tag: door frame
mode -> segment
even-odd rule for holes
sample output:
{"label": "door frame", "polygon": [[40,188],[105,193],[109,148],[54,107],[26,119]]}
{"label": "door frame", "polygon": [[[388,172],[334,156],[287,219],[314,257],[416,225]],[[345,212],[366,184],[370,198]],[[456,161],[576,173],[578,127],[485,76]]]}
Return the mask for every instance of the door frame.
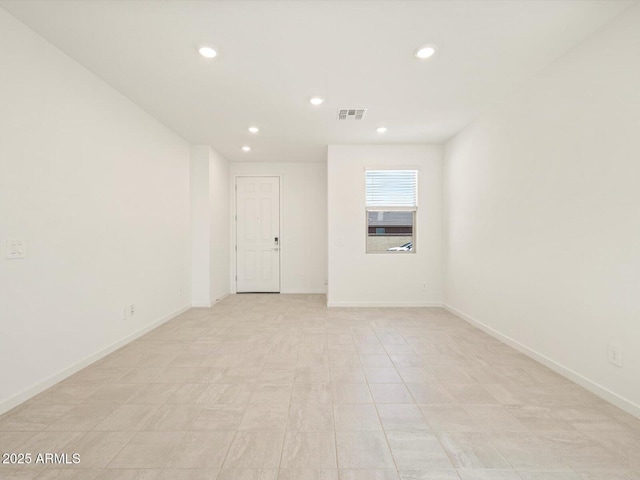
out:
{"label": "door frame", "polygon": [[231,226],[230,231],[231,235],[230,256],[231,261],[230,278],[230,293],[237,294],[237,223],[236,219],[237,213],[237,179],[240,177],[247,177],[251,178],[260,177],[277,177],[279,180],[279,222],[280,226],[279,239],[279,293],[283,293],[283,247],[286,243],[283,236],[284,227],[283,206],[283,181],[282,174],[273,174],[262,173],[258,174],[235,174],[232,176],[231,195]]}

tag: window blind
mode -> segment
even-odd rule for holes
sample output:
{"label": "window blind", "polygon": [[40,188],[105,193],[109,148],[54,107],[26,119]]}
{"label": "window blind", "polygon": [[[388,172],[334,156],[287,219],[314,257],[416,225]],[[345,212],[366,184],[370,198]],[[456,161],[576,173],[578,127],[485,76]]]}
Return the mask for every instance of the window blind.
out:
{"label": "window blind", "polygon": [[397,207],[413,209],[417,208],[417,176],[418,172],[414,170],[365,170],[366,182],[366,207]]}

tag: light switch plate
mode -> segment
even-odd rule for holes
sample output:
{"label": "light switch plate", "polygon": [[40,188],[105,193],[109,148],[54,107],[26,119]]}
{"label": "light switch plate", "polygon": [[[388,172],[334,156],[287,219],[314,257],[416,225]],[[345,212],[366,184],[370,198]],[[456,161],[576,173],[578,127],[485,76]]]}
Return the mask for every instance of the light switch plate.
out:
{"label": "light switch plate", "polygon": [[24,240],[18,240],[12,239],[14,240],[6,240],[6,259],[21,259],[25,258],[26,254],[26,249]]}

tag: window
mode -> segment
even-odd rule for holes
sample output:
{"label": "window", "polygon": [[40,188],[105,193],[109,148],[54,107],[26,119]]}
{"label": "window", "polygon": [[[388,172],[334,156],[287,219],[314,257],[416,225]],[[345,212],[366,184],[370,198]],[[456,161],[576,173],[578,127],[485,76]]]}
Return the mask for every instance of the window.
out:
{"label": "window", "polygon": [[365,170],[366,188],[366,253],[415,253],[415,224],[417,208],[417,170]]}

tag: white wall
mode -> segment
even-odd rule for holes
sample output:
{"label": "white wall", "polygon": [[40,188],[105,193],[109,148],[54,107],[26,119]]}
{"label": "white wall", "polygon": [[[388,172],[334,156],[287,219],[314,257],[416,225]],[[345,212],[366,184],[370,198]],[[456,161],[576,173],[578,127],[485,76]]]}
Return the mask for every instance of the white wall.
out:
{"label": "white wall", "polygon": [[191,247],[191,304],[196,307],[211,307],[211,237],[210,176],[211,148],[207,145],[193,145],[190,151],[190,225]]}
{"label": "white wall", "polygon": [[[420,306],[439,305],[442,300],[441,223],[442,147],[432,145],[352,145],[348,146],[330,145],[328,153],[328,234],[329,239],[328,266],[329,271],[328,306]],[[366,229],[364,168],[378,166],[419,167],[418,190],[419,203],[417,215],[416,254],[365,254]]]}
{"label": "white wall", "polygon": [[[231,164],[231,215],[235,215],[235,177],[242,175],[281,175],[281,285],[282,293],[325,293],[327,276],[327,196],[326,163],[263,163],[243,162]],[[231,256],[231,289],[235,293],[235,250]],[[231,229],[231,244],[235,246],[235,222]]]}
{"label": "white wall", "polygon": [[[120,94],[0,9],[0,246],[9,238],[25,239],[28,256],[22,260],[6,260],[2,251],[0,266],[0,412],[14,406],[125,339],[180,311],[189,304],[189,146]],[[135,316],[123,320],[123,306],[136,304]]]}
{"label": "white wall", "polygon": [[210,273],[210,300],[212,304],[220,300],[230,293],[229,277],[230,273],[230,191],[229,187],[230,167],[229,161],[211,148],[209,177],[210,195],[209,217],[210,221]]}
{"label": "white wall", "polygon": [[229,228],[229,162],[208,145],[196,145],[191,147],[191,259],[192,305],[196,307],[210,307],[229,293],[229,259],[230,251]]}
{"label": "white wall", "polygon": [[[445,235],[445,301],[450,307],[513,341],[524,350],[628,410],[640,416],[640,61],[640,7],[626,12],[525,85],[500,106],[479,118],[449,142],[446,148],[445,179],[446,218]],[[621,369],[607,363],[607,342],[618,344],[623,350],[624,365]]]}

